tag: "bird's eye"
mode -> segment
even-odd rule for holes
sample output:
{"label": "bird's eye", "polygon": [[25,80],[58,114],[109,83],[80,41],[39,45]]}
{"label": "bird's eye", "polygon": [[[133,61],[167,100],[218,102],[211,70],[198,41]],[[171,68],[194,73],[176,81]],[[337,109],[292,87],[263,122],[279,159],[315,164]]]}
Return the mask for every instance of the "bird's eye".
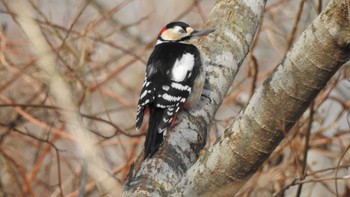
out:
{"label": "bird's eye", "polygon": [[181,33],[185,33],[187,32],[183,29],[179,29],[179,32]]}

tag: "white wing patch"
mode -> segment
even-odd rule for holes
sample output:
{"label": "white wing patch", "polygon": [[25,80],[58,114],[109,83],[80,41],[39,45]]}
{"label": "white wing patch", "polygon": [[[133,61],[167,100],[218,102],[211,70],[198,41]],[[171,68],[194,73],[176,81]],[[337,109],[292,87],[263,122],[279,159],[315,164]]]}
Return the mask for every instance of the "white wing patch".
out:
{"label": "white wing patch", "polygon": [[143,91],[143,92],[140,97],[140,100],[147,95],[147,91]]}
{"label": "white wing patch", "polygon": [[162,95],[163,99],[164,99],[171,102],[176,101],[180,101],[181,100],[181,96],[173,96],[168,94],[164,94]]}
{"label": "white wing patch", "polygon": [[172,82],[171,85],[171,87],[179,90],[183,91],[187,90],[185,91],[191,91],[191,88],[187,85],[183,85],[180,83]]}
{"label": "white wing patch", "polygon": [[169,86],[165,85],[163,85],[162,88],[163,90],[167,91],[171,88]]}
{"label": "white wing patch", "polygon": [[184,80],[188,72],[192,71],[194,64],[194,57],[193,55],[189,53],[185,53],[181,58],[176,60],[175,64],[172,70],[172,80],[177,81],[175,82],[180,82]]}

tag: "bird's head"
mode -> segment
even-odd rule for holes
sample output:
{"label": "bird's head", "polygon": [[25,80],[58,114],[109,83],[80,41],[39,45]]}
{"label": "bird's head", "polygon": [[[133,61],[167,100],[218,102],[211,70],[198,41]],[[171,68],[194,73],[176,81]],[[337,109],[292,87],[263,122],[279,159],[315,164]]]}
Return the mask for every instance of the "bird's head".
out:
{"label": "bird's head", "polygon": [[199,31],[195,30],[187,24],[183,22],[171,22],[161,29],[161,30],[158,35],[157,44],[159,44],[165,42],[180,42],[187,41],[192,38],[199,37],[206,35],[215,31],[214,29],[203,30]]}

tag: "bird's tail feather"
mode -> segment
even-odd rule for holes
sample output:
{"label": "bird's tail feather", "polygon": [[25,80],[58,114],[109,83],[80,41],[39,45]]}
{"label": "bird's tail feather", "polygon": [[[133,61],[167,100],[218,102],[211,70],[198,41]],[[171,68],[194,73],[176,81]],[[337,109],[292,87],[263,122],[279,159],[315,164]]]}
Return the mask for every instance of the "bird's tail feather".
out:
{"label": "bird's tail feather", "polygon": [[148,128],[147,132],[144,146],[145,158],[150,157],[152,157],[154,154],[158,149],[163,140],[163,133],[159,133],[158,130],[159,124],[161,121],[163,117],[164,109],[156,108],[152,108],[151,106],[150,110],[150,114]]}

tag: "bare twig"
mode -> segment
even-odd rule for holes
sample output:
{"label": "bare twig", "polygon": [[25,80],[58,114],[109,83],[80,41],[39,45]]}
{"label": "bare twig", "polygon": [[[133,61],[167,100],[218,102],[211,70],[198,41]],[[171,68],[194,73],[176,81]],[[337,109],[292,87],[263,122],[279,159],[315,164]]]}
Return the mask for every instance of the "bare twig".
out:
{"label": "bare twig", "polygon": [[[308,123],[307,125],[305,137],[305,144],[303,156],[304,157],[302,163],[302,171],[301,178],[299,179],[304,180],[305,178],[307,162],[307,158],[309,150],[309,144],[311,132],[313,120],[314,112],[314,103],[313,101],[310,105],[309,110],[309,118],[307,123]],[[296,196],[299,197],[301,194],[303,184],[301,183],[298,187]]]}

